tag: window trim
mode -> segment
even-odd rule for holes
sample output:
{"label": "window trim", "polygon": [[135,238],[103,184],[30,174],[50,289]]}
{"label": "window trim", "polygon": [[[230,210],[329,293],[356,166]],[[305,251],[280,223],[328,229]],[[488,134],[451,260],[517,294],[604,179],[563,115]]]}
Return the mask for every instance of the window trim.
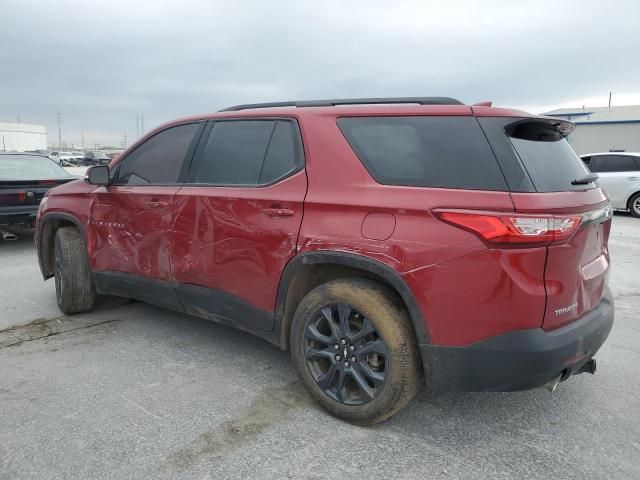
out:
{"label": "window trim", "polygon": [[[144,187],[173,186],[182,186],[185,178],[185,166],[189,164],[195,152],[195,150],[200,140],[205,126],[208,122],[201,120],[196,121],[189,121],[181,123],[173,124],[156,132],[152,135],[146,138],[133,149],[121,158],[120,158],[115,166],[112,178],[110,182],[109,186],[127,187],[127,186]],[[197,124],[198,126],[188,147],[180,167],[176,183],[159,183],[137,184],[118,183],[120,172],[122,166],[132,154],[156,136],[173,128],[179,127],[193,124]]]}
{"label": "window trim", "polygon": [[[243,117],[223,118],[214,118],[210,119],[206,122],[206,126],[203,130],[198,143],[189,162],[187,171],[183,180],[182,185],[186,187],[237,188],[264,188],[272,186],[285,180],[305,169],[306,163],[306,155],[299,122],[296,118],[289,117],[263,116],[241,116]],[[294,144],[295,166],[294,168],[286,172],[280,177],[268,183],[256,184],[218,184],[198,182],[192,182],[195,172],[202,155],[205,147],[216,124],[224,122],[238,122],[241,121],[270,121],[274,123],[274,127],[269,138],[262,161],[260,169],[261,174],[271,141],[278,121],[283,121],[289,123],[293,131]]]}

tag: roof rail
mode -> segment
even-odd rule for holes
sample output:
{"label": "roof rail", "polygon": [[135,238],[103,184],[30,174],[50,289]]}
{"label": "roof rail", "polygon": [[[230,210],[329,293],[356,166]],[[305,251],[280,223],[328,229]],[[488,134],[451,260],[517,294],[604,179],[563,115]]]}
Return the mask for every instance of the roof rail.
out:
{"label": "roof rail", "polygon": [[461,101],[448,97],[390,97],[388,98],[382,97],[380,98],[363,98],[341,99],[316,100],[294,101],[288,101],[264,103],[248,104],[237,105],[220,110],[220,112],[260,108],[293,107],[320,107],[344,105],[392,104],[409,104],[432,105],[463,105]]}

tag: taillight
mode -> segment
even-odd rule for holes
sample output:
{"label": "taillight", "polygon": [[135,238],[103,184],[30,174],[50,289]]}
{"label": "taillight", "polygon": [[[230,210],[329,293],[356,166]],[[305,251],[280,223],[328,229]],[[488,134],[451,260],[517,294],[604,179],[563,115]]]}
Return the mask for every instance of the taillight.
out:
{"label": "taillight", "polygon": [[540,246],[564,242],[570,239],[580,226],[583,218],[581,215],[567,216],[541,215],[524,215],[509,213],[495,213],[447,210],[438,210],[433,213],[442,220],[453,225],[470,231],[478,235],[486,241],[498,244]]}

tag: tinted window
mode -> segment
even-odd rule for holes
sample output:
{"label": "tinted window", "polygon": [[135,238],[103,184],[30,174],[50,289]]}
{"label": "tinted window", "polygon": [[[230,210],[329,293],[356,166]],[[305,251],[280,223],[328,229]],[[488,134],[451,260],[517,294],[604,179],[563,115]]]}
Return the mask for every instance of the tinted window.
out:
{"label": "tinted window", "polygon": [[195,133],[199,129],[199,124],[195,123],[173,127],[162,131],[149,139],[139,146],[122,160],[119,169],[117,184],[145,185],[150,184],[154,185],[173,184],[177,183],[184,160]]}
{"label": "tinted window", "polygon": [[359,158],[376,181],[383,184],[491,190],[507,190],[504,178],[484,136],[475,118],[471,117],[350,117],[338,119],[338,125]]}
{"label": "tinted window", "polygon": [[640,169],[636,163],[636,161],[633,157],[624,155],[603,155],[593,157],[593,160],[590,166],[593,172],[617,172],[636,171]]}
{"label": "tinted window", "polygon": [[0,180],[35,180],[58,179],[70,178],[70,176],[65,170],[48,158],[38,156],[2,154],[0,157]]}
{"label": "tinted window", "polygon": [[215,121],[208,139],[198,150],[194,169],[193,182],[215,185],[247,185],[252,186],[269,184],[283,177],[297,168],[299,155],[298,153],[297,132],[294,136],[293,123],[285,121],[259,120]]}
{"label": "tinted window", "polygon": [[545,122],[533,122],[523,122],[512,128],[507,127],[507,131],[514,149],[538,192],[549,192],[573,190],[582,190],[596,187],[593,183],[585,185],[572,185],[571,181],[583,178],[589,174],[589,170],[554,126]]}
{"label": "tinted window", "polygon": [[278,121],[270,141],[268,149],[259,179],[259,184],[269,184],[285,176],[297,168],[296,138],[294,134],[294,124],[290,122]]}

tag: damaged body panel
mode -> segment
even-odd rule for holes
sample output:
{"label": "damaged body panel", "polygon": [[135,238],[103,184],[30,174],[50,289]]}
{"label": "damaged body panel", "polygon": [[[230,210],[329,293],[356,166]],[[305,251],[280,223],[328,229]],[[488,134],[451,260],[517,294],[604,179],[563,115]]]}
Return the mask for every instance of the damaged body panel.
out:
{"label": "damaged body panel", "polygon": [[[486,106],[467,106],[441,99],[432,104],[415,105],[341,106],[339,102],[231,110],[170,122],[149,133],[110,165],[106,181],[72,183],[55,189],[39,212],[36,242],[44,278],[54,275],[54,235],[59,226],[76,226],[83,234],[90,271],[98,293],[131,297],[247,330],[285,349],[294,348],[295,325],[307,300],[331,282],[357,280],[382,291],[379,305],[405,311],[426,383],[435,389],[482,390],[515,390],[540,386],[593,368],[591,360],[608,335],[613,321],[613,303],[607,287],[609,260],[607,244],[611,220],[607,197],[587,174],[565,139],[572,123]],[[342,372],[354,371],[346,331],[305,332],[320,343],[336,338]],[[373,391],[386,368],[380,352],[370,365],[381,371],[366,371]],[[344,284],[334,290],[358,303]],[[335,351],[310,352],[335,361]],[[373,328],[354,312],[358,328]],[[347,398],[345,392],[331,392],[332,398]]]}

